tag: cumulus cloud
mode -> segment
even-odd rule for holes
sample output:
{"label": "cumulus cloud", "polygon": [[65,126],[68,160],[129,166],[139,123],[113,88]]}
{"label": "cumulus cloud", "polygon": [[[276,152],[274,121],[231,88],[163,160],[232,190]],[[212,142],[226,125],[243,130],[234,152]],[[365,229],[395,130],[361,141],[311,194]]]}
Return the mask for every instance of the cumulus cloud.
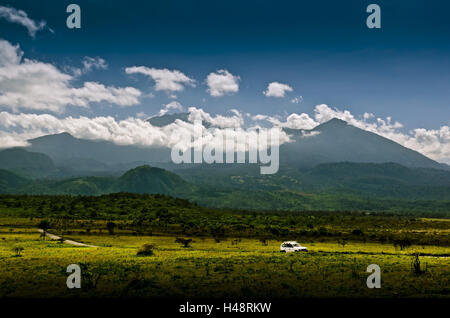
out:
{"label": "cumulus cloud", "polygon": [[[29,18],[26,12],[10,7],[0,6],[0,17],[12,23],[19,24],[27,28],[29,35],[34,38],[37,32],[44,29],[46,26],[46,22],[44,21],[37,22]],[[54,30],[48,29],[52,32]]]}
{"label": "cumulus cloud", "polygon": [[108,65],[106,61],[102,58],[98,57],[93,57],[85,56],[83,59],[82,63],[83,65],[83,70],[86,72],[88,72],[94,69],[107,69],[108,67]]}
{"label": "cumulus cloud", "polygon": [[208,87],[207,91],[211,96],[215,97],[219,97],[236,93],[239,91],[239,80],[240,80],[239,76],[235,76],[226,70],[222,69],[215,72],[213,72],[208,75],[206,79],[206,83]]}
{"label": "cumulus cloud", "polygon": [[173,101],[165,105],[165,107],[159,111],[159,116],[162,116],[166,114],[170,111],[172,110],[183,111],[183,107],[180,103],[176,101]]}
{"label": "cumulus cloud", "polygon": [[[213,145],[219,141],[226,128],[235,128],[235,135],[245,138],[253,138],[255,129],[260,128],[259,121],[266,121],[280,130],[280,144],[293,141],[289,135],[280,129],[285,128],[302,130],[302,134],[306,139],[317,135],[311,129],[333,118],[338,118],[346,121],[351,125],[377,134],[392,140],[406,147],[417,151],[439,162],[444,162],[450,164],[450,126],[444,126],[431,130],[420,128],[405,132],[402,124],[389,117],[383,118],[372,116],[356,116],[348,111],[330,107],[323,104],[316,106],[312,115],[304,113],[282,116],[255,115],[243,114],[236,110],[232,110],[230,115],[213,115],[200,108],[192,107],[188,109],[188,122],[178,120],[168,125],[161,127],[155,127],[145,120],[145,114],[139,114],[134,118],[118,120],[110,116],[89,118],[84,116],[59,118],[49,114],[15,114],[7,112],[0,112],[0,147],[18,146],[27,144],[26,140],[47,134],[67,132],[78,138],[108,140],[117,144],[171,147],[178,143],[188,134],[193,134],[195,121],[203,123],[202,130],[205,135],[205,142]],[[246,124],[244,117],[251,121]],[[187,143],[186,147],[192,146],[192,143]]]}
{"label": "cumulus cloud", "polygon": [[269,97],[284,98],[287,92],[292,92],[293,88],[289,85],[277,82],[271,82],[263,93],[265,96]]}
{"label": "cumulus cloud", "polygon": [[107,63],[103,58],[97,57],[92,58],[94,57],[85,56],[82,61],[82,65],[83,65],[81,68],[69,66],[65,66],[63,71],[70,72],[75,76],[80,76],[88,73],[95,69],[100,70],[104,70],[108,68],[108,64]]}
{"label": "cumulus cloud", "polygon": [[200,121],[205,122],[217,127],[222,128],[238,128],[244,126],[244,120],[242,114],[238,111],[234,109],[230,110],[233,114],[232,116],[228,116],[218,115],[214,116],[206,112],[202,109],[199,109],[195,107],[189,107],[189,113],[188,120],[191,122]]}
{"label": "cumulus cloud", "polygon": [[75,77],[61,71],[54,65],[33,60],[23,59],[23,54],[18,45],[15,46],[4,40],[0,40],[0,106],[7,107],[15,111],[19,109],[43,110],[55,112],[62,112],[67,105],[71,105],[81,107],[88,107],[91,102],[106,102],[122,106],[131,106],[139,103],[140,91],[132,87],[124,87],[104,86],[103,84],[95,82],[84,82],[81,87],[74,87],[71,83]]}
{"label": "cumulus cloud", "polygon": [[142,74],[151,77],[155,82],[155,90],[160,91],[172,92],[176,92],[184,90],[185,85],[195,87],[195,81],[187,76],[183,73],[177,70],[162,69],[150,68],[143,66],[133,66],[131,67],[127,67],[124,71],[128,74]]}
{"label": "cumulus cloud", "polygon": [[[102,116],[90,118],[84,116],[59,118],[49,114],[13,114],[6,112],[0,112],[0,144],[9,146],[26,145],[26,140],[47,134],[67,132],[78,138],[110,141],[120,145],[134,145],[148,147],[172,147],[184,141],[183,150],[193,146],[196,141],[186,140],[185,136],[194,135],[194,124],[199,122],[198,119],[204,119],[208,122],[222,126],[209,129],[205,125],[200,127],[203,134],[203,144],[213,147],[215,143],[219,143],[224,133],[223,127],[231,127],[236,128],[234,134],[239,134],[241,140],[255,139],[255,130],[245,130],[232,123],[238,122],[240,114],[236,112],[230,117],[222,116],[212,116],[200,109],[193,107],[189,109],[192,116],[188,122],[177,120],[173,123],[162,127],[152,126],[148,121],[138,118],[127,118],[119,121],[110,116]],[[281,143],[286,142],[290,139],[286,133],[280,132]],[[254,141],[251,145],[255,145]]]}
{"label": "cumulus cloud", "polygon": [[301,96],[296,96],[298,97],[293,97],[295,98],[291,99],[291,103],[296,104],[297,104],[303,101],[303,97]]}

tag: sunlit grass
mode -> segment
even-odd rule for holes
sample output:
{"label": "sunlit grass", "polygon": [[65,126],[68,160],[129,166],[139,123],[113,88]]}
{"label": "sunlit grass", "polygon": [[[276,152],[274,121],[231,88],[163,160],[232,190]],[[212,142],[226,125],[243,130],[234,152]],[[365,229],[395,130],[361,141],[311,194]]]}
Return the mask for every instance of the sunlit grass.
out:
{"label": "sunlit grass", "polygon": [[[361,243],[348,242],[343,246],[337,243],[300,242],[309,248],[309,253],[295,253],[284,254],[279,252],[279,241],[269,240],[266,245],[256,239],[228,239],[217,242],[211,238],[194,238],[191,247],[184,248],[170,236],[86,235],[77,234],[69,238],[99,246],[98,248],[76,247],[54,241],[43,240],[34,228],[29,228],[19,233],[8,232],[0,234],[0,297],[69,297],[77,295],[83,297],[135,296],[146,297],[171,296],[198,297],[248,296],[287,297],[420,297],[432,296],[448,297],[450,293],[450,267],[448,258],[430,257],[421,257],[422,264],[428,269],[424,275],[416,276],[411,271],[411,254],[415,252],[430,254],[450,254],[450,248],[433,246],[412,246],[402,251],[389,244]],[[81,290],[68,290],[65,283],[67,277],[66,266],[73,264],[87,264],[90,271],[101,275],[95,288],[89,285],[88,278],[84,278]],[[382,288],[377,290],[366,288],[367,266],[373,263],[380,265],[382,272]],[[137,250],[146,243],[155,245],[154,256],[146,257],[136,257]],[[14,246],[23,246],[21,256],[15,256]]]}

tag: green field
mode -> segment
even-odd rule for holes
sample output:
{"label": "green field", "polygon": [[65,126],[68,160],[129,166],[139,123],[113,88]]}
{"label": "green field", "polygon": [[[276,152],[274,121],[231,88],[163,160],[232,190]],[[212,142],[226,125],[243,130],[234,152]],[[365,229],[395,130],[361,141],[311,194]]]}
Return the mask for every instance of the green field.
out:
{"label": "green field", "polygon": [[[117,230],[112,236],[106,231],[90,233],[80,229],[71,229],[70,234],[63,237],[94,245],[99,247],[75,247],[61,242],[42,239],[36,229],[37,219],[8,217],[0,219],[0,297],[182,297],[186,298],[207,297],[450,297],[450,246],[414,245],[401,249],[389,243],[347,241],[345,245],[332,240],[294,238],[309,248],[309,253],[279,253],[279,247],[281,240],[277,239],[262,240],[254,238],[242,238],[229,237],[218,240],[211,237],[191,237],[192,243],[186,248],[175,242],[175,236],[159,235],[137,235],[125,230]],[[80,264],[82,271],[82,288],[69,290],[66,286],[66,267],[70,264]],[[378,264],[381,268],[381,289],[369,289],[366,285],[368,264]],[[420,253],[422,275],[412,271],[412,255],[416,252]],[[136,256],[137,252],[143,244],[153,244],[154,256]],[[425,220],[439,224],[449,220]],[[18,257],[14,247],[23,247]],[[97,226],[103,226],[103,221],[98,221]],[[437,229],[425,228],[431,233]],[[56,229],[50,233],[59,234]]]}

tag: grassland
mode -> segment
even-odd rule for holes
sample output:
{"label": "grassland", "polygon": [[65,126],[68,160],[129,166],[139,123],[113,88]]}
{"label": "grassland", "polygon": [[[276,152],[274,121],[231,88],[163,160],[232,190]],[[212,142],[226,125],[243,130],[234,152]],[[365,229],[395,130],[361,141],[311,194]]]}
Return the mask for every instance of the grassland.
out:
{"label": "grassland", "polygon": [[[98,246],[94,248],[76,247],[55,241],[43,240],[34,225],[36,220],[16,218],[0,219],[0,297],[182,297],[186,298],[207,297],[450,297],[450,246],[413,245],[402,250],[390,244],[354,242],[343,244],[321,240],[300,241],[311,250],[307,253],[279,253],[279,240],[264,241],[248,238],[228,238],[218,241],[208,237],[192,237],[192,243],[186,248],[175,242],[175,237],[164,235],[141,236],[118,230],[114,235],[73,230],[67,238]],[[69,290],[66,286],[66,267],[70,264],[79,264],[82,269],[82,289]],[[382,288],[369,290],[366,285],[368,264],[378,264],[382,271]],[[421,265],[427,271],[420,275],[413,273],[411,265],[415,251],[425,255],[420,257]],[[152,244],[154,255],[145,257],[135,255],[143,244]],[[14,250],[18,246],[24,248],[18,257]]]}
{"label": "grassland", "polygon": [[[296,297],[450,297],[450,220],[446,218],[429,218],[425,216],[351,211],[343,212],[287,212],[220,210],[201,207],[184,200],[158,195],[143,195],[120,193],[101,197],[47,196],[0,196],[0,298],[32,297],[44,298],[179,297],[185,299],[208,297],[250,298],[255,297],[277,298]],[[43,220],[47,221],[49,233],[98,247],[77,247],[57,241],[44,240],[37,231],[37,225]],[[82,288],[69,290],[66,285],[66,267],[71,264],[80,264],[82,275]],[[381,268],[381,289],[368,289],[366,283],[369,274],[366,270],[369,264],[378,264]],[[309,248],[309,253],[280,253],[279,246],[284,240],[296,240]],[[138,252],[144,244],[150,244],[150,256],[137,256]],[[419,253],[420,268],[412,268],[415,253]],[[190,239],[187,248],[176,242],[177,238]]]}

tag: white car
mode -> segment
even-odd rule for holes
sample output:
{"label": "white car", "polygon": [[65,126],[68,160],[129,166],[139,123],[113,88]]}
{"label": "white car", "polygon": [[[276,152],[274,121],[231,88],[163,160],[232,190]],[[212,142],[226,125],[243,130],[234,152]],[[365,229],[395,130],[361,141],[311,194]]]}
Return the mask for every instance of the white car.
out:
{"label": "white car", "polygon": [[307,247],[302,246],[298,243],[295,241],[285,241],[287,242],[283,242],[280,247],[280,252],[299,252],[303,251],[306,252],[308,251]]}

